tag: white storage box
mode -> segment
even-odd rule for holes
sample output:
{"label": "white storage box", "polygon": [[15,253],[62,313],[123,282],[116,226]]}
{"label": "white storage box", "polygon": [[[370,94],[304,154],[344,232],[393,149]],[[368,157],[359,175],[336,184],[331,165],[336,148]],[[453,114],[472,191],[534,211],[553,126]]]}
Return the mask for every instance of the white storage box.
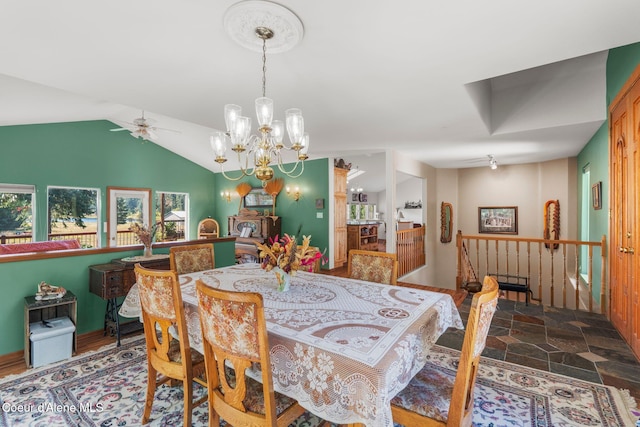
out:
{"label": "white storage box", "polygon": [[30,323],[31,359],[31,363],[34,368],[65,359],[70,358],[72,354],[73,340],[73,334],[75,330],[75,326],[71,320],[67,317],[60,317],[38,322]]}

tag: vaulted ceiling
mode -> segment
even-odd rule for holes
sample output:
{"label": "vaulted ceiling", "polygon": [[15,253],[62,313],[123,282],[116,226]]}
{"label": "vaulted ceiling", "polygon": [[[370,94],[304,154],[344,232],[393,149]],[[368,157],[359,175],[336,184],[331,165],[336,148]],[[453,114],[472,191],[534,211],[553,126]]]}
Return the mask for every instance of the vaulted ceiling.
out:
{"label": "vaulted ceiling", "polygon": [[[310,158],[362,156],[391,148],[438,168],[485,167],[490,153],[502,164],[538,162],[577,155],[606,118],[605,69],[608,49],[640,41],[640,2],[633,0],[578,0],[522,2],[510,0],[438,2],[419,0],[368,0],[308,2],[286,0],[277,2],[296,14],[305,26],[302,41],[290,51],[267,55],[267,96],[274,98],[277,117],[283,118],[285,108],[301,107],[310,137]],[[119,126],[140,116],[142,110],[162,128],[175,129],[181,133],[159,131],[158,144],[216,172],[208,138],[213,129],[224,130],[223,105],[237,103],[253,118],[253,100],[261,94],[262,74],[261,54],[239,46],[224,32],[223,15],[236,1],[158,0],[90,2],[83,0],[4,2],[0,19],[0,125],[107,119]]]}

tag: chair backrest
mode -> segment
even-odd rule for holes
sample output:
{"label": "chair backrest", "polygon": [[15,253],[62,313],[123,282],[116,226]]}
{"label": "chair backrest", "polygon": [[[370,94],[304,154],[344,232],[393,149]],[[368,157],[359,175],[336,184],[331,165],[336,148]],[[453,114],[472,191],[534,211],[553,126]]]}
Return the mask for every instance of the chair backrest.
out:
{"label": "chair backrest", "polygon": [[220,228],[218,222],[211,218],[207,218],[200,221],[198,225],[198,239],[205,238],[215,238],[219,237],[219,232]]}
{"label": "chair backrest", "polygon": [[473,409],[473,396],[480,356],[486,345],[486,339],[493,316],[496,310],[499,291],[498,283],[494,277],[486,276],[484,277],[482,290],[474,295],[472,301],[457,371],[450,403],[447,425],[471,425],[471,420]]}
{"label": "chair backrest", "polygon": [[[190,373],[191,363],[182,364],[175,361],[184,360],[191,361],[191,352],[185,319],[182,297],[177,275],[174,271],[166,270],[151,270],[136,264],[134,268],[138,288],[148,355],[150,361],[157,370],[175,378],[175,372],[182,369]],[[178,340],[170,333],[174,330],[178,335]],[[180,357],[176,353],[179,347]]]}
{"label": "chair backrest", "polygon": [[397,254],[376,251],[350,250],[348,257],[348,277],[356,279],[386,284],[397,284],[397,275],[398,267]]}
{"label": "chair backrest", "polygon": [[[276,422],[276,404],[273,386],[263,299],[259,293],[225,291],[208,287],[199,279],[196,286],[205,355],[205,361],[209,386],[209,399],[214,411],[231,425],[273,426]],[[260,363],[262,376],[262,388],[264,395],[264,415],[249,411],[243,403],[247,393],[246,383],[248,379],[245,371],[255,363]],[[229,367],[234,371],[235,381],[230,380]]]}
{"label": "chair backrest", "polygon": [[170,268],[178,274],[183,274],[207,270],[215,268],[215,262],[213,244],[209,243],[177,246],[170,247]]}

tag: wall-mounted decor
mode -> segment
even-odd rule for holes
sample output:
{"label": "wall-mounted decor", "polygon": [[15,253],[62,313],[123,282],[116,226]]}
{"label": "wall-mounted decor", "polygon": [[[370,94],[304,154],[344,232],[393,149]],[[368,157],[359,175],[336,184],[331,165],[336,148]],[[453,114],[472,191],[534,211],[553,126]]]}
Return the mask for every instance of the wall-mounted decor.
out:
{"label": "wall-mounted decor", "polygon": [[600,181],[598,182],[592,186],[592,203],[594,210],[598,210],[602,208],[601,200],[601,196],[602,182]]}
{"label": "wall-mounted decor", "polygon": [[443,243],[447,243],[451,242],[452,237],[453,219],[452,205],[450,203],[442,202],[441,205],[441,234],[440,241]]}
{"label": "wall-mounted decor", "polygon": [[273,196],[267,193],[263,188],[259,187],[260,188],[252,188],[250,192],[244,196],[244,208],[258,208],[271,207],[273,204]]}
{"label": "wall-mounted decor", "polygon": [[366,203],[368,200],[367,194],[363,193],[360,193],[358,199],[359,197],[359,201],[363,203]]}
{"label": "wall-mounted decor", "polygon": [[406,201],[405,204],[404,208],[407,209],[418,209],[422,208],[422,201],[420,200],[418,201]]}
{"label": "wall-mounted decor", "polygon": [[[560,215],[559,200],[550,200],[545,203],[544,210],[544,225],[543,238],[549,240],[558,240],[560,236]],[[545,243],[545,247],[548,248],[552,247],[554,250],[558,248],[560,244],[555,243],[550,246],[550,243]]]}
{"label": "wall-mounted decor", "polygon": [[518,234],[518,207],[478,207],[479,233],[504,234]]}
{"label": "wall-mounted decor", "polygon": [[319,198],[315,200],[315,205],[316,209],[324,209],[324,200],[323,198]]}

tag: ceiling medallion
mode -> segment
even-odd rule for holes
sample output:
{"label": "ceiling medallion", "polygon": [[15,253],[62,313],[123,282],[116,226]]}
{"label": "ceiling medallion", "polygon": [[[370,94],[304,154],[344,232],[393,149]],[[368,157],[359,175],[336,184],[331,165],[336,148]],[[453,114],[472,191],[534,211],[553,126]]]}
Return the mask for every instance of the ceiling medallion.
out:
{"label": "ceiling medallion", "polygon": [[235,41],[242,46],[253,51],[262,52],[263,47],[262,40],[256,36],[256,28],[263,27],[271,29],[274,35],[269,41],[269,53],[278,53],[288,51],[297,45],[303,39],[304,29],[301,20],[290,10],[280,5],[264,1],[249,0],[232,5],[224,15],[224,28],[228,35]]}

